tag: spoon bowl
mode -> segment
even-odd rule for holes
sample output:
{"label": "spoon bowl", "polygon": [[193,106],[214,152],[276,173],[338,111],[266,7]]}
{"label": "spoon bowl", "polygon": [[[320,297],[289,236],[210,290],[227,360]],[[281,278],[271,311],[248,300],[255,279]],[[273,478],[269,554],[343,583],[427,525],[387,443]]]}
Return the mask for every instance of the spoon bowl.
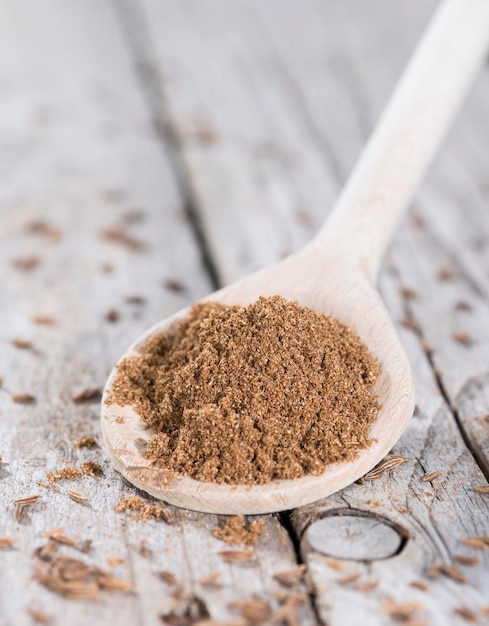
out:
{"label": "spoon bowl", "polygon": [[[360,451],[354,461],[331,464],[322,475],[289,480],[278,480],[262,485],[232,485],[203,482],[184,476],[175,476],[168,481],[168,471],[155,466],[143,456],[144,444],[153,434],[131,407],[103,403],[102,424],[103,439],[116,469],[133,484],[156,497],[174,505],[204,512],[227,514],[254,514],[274,512],[301,506],[337,491],[357,480],[381,460],[402,434],[412,414],[414,402],[414,394],[409,362],[378,293],[366,275],[345,259],[338,263],[338,255],[320,264],[317,252],[311,246],[273,266],[249,276],[242,280],[213,294],[206,299],[229,305],[247,305],[261,297],[277,294],[320,312],[333,316],[351,327],[368,347],[371,353],[380,362],[380,374],[372,390],[382,407],[371,429],[372,445]],[[170,332],[175,323],[187,316],[188,308],[160,322],[136,341],[122,358],[133,356],[150,336]],[[117,368],[113,369],[105,387],[104,400],[108,397]]]}

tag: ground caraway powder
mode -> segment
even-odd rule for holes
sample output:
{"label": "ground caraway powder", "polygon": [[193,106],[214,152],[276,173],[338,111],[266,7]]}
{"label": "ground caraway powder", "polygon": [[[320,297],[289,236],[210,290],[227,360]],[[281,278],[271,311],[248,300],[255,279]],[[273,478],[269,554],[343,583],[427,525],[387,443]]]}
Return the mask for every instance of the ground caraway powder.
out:
{"label": "ground caraway powder", "polygon": [[146,425],[155,431],[144,454],[173,473],[187,475],[201,481],[231,484],[263,484],[276,479],[288,479],[321,474],[330,463],[355,459],[359,450],[370,445],[369,429],[381,407],[370,391],[379,371],[379,365],[351,329],[335,319],[278,296],[262,297],[247,307],[229,306],[213,302],[194,304],[187,318],[176,326],[171,335],[154,336],[145,343],[138,355],[123,360],[119,365],[108,402],[132,406]]}

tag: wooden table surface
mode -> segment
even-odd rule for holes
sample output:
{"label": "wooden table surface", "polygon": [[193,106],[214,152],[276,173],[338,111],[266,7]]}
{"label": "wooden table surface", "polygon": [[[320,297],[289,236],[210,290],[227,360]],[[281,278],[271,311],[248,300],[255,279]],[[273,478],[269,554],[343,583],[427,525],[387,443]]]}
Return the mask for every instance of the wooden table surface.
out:
{"label": "wooden table surface", "polygon": [[[385,0],[207,0],[0,0],[0,455],[0,535],[12,538],[14,547],[0,547],[0,626],[23,626],[46,614],[54,625],[116,624],[134,625],[210,623],[244,625],[258,622],[256,598],[269,602],[275,624],[388,625],[404,614],[408,625],[454,625],[489,620],[489,550],[481,539],[464,544],[463,539],[489,535],[487,480],[489,472],[489,71],[485,68],[386,257],[380,280],[381,292],[396,323],[414,370],[418,406],[408,429],[392,453],[408,460],[377,479],[358,484],[313,505],[279,515],[263,516],[266,526],[251,562],[228,562],[218,553],[230,547],[211,535],[222,519],[175,509],[175,521],[139,520],[114,510],[121,498],[138,492],[113,471],[101,447],[79,449],[75,444],[85,434],[99,440],[99,399],[73,401],[82,391],[101,389],[114,361],[143,329],[216,288],[283,257],[309,240],[329,211],[436,2],[430,0],[396,3]],[[49,541],[41,533],[61,525],[77,545],[59,544],[57,555],[80,559],[131,583],[131,591],[101,591],[99,599],[65,599],[33,579],[34,551]],[[104,475],[57,482],[54,489],[42,485],[48,473],[89,460],[102,464]],[[308,573],[296,589],[283,587],[273,575],[305,563]],[[14,500],[40,494],[19,519]],[[66,495],[69,488],[88,495],[87,503],[75,502]],[[221,586],[202,585],[202,577],[218,572]],[[17,394],[31,394],[36,402],[21,404]],[[86,555],[80,549],[87,538],[93,542]]]}

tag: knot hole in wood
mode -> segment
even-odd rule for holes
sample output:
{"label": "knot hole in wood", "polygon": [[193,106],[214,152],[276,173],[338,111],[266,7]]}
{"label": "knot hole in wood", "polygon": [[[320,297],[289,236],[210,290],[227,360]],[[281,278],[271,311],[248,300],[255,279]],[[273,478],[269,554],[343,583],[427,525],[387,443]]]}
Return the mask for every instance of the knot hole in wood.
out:
{"label": "knot hole in wood", "polygon": [[304,531],[302,541],[308,548],[334,558],[361,561],[370,561],[390,558],[399,554],[405,547],[408,541],[410,533],[395,523],[386,518],[370,512],[353,509],[330,511],[324,516],[311,522]]}

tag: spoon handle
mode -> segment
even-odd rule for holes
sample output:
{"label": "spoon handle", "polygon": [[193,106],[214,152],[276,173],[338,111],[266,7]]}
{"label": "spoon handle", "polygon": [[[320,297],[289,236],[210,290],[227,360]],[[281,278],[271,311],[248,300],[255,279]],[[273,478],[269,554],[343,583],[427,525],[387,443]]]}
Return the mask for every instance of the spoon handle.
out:
{"label": "spoon handle", "polygon": [[404,73],[396,87],[376,127],[328,219],[311,245],[324,247],[340,240],[350,254],[354,251],[360,266],[374,281],[382,258],[399,220],[414,194],[419,183],[486,54],[489,44],[489,0],[444,0],[439,6]]}

